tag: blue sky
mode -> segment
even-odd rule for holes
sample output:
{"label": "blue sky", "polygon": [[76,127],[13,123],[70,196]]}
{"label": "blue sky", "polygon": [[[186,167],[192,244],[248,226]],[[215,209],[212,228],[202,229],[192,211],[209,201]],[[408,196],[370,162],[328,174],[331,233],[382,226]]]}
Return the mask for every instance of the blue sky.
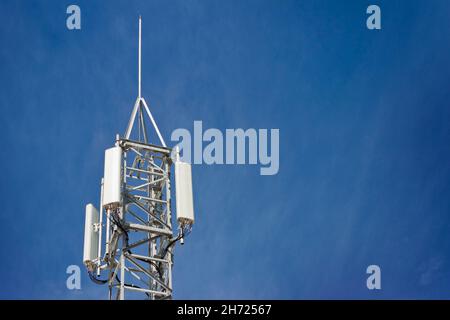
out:
{"label": "blue sky", "polygon": [[[340,299],[349,298],[450,298],[450,105],[450,2],[445,1],[188,1],[0,1],[0,64],[0,131],[2,139],[1,227],[0,299],[105,299],[108,291],[90,282],[83,268],[82,290],[66,290],[67,266],[82,263],[84,207],[87,202],[98,203],[100,179],[103,171],[103,150],[113,145],[115,134],[124,132],[137,92],[137,15],[143,16],[143,93],[167,141],[175,128],[192,128],[194,120],[202,120],[204,128],[280,128],[280,172],[274,176],[260,176],[257,165],[193,165],[196,224],[185,245],[176,249],[174,273],[175,298]],[[382,267],[382,291],[369,291],[366,287],[366,268],[373,263]],[[369,31],[366,27],[366,7],[378,3],[382,13],[382,31]],[[66,30],[66,7],[73,2],[81,7],[82,30]]]}

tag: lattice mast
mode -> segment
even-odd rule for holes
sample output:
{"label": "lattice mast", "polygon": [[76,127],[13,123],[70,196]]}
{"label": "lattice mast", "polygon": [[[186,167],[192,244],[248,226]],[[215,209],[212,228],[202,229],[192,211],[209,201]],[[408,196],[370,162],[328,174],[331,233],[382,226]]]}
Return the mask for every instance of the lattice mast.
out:
{"label": "lattice mast", "polygon": [[[173,251],[177,240],[183,245],[184,237],[190,233],[194,219],[191,170],[190,164],[179,161],[178,149],[169,149],[164,140],[145,100],[141,94],[141,17],[139,17],[138,82],[138,95],[124,137],[116,136],[115,146],[105,151],[105,161],[104,176],[101,183],[100,214],[92,204],[86,205],[85,239],[83,260],[88,270],[91,280],[99,284],[108,284],[110,299],[125,299],[129,292],[145,294],[147,299],[170,299],[172,295],[172,281]],[[178,231],[174,236],[172,223],[171,190],[171,167],[175,167],[175,176]],[[146,118],[150,123],[159,141],[160,145],[150,143],[147,129]],[[102,256],[102,237],[105,233],[104,255]],[[103,271],[108,274],[107,279],[98,279]],[[134,137],[131,136],[135,125],[137,129]]]}

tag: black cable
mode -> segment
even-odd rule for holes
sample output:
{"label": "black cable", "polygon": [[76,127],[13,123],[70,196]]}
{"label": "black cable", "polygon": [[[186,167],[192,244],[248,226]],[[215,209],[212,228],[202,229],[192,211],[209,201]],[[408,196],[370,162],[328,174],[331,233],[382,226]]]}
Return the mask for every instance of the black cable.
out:
{"label": "black cable", "polygon": [[[128,246],[129,238],[128,233],[122,225],[120,221],[116,219],[116,217],[112,215],[110,216],[113,220],[113,223],[116,224],[125,235],[125,238],[126,246]],[[162,276],[161,271],[159,266],[155,263],[151,261],[150,260],[150,264],[152,264],[157,270],[157,271],[161,278]],[[141,261],[147,262],[147,260],[139,258],[135,258]],[[132,254],[131,250],[129,249],[126,251],[131,254]]]}
{"label": "black cable", "polygon": [[127,246],[128,244],[128,242],[129,238],[128,233],[122,225],[123,224],[119,221],[121,220],[116,220],[116,216],[115,218],[114,214],[110,214],[110,219],[114,220],[112,222],[118,226],[121,231],[125,234],[126,244]]}
{"label": "black cable", "polygon": [[89,276],[91,280],[92,281],[97,284],[101,284],[100,285],[104,284],[108,282],[108,280],[105,280],[96,278],[96,276],[90,271],[88,271]]}
{"label": "black cable", "polygon": [[[109,216],[113,223],[118,226],[119,229],[124,233],[125,237],[125,242],[126,246],[128,246],[129,238],[128,233],[124,227],[123,226],[120,220],[118,220],[114,214],[110,214]],[[167,253],[168,249],[177,241],[182,238],[182,234],[179,235],[179,236],[169,243],[167,247],[165,248],[163,258],[164,258]],[[148,262],[155,267],[159,276],[161,276],[160,277],[162,281],[162,274],[160,266],[160,264],[157,264],[152,261]],[[97,283],[102,284],[108,282],[107,280],[103,280],[97,279],[90,274],[91,280]],[[142,288],[138,286],[131,283],[125,283],[124,285],[141,289]],[[147,260],[135,257],[138,260],[147,262]],[[117,275],[116,276],[116,279],[120,284],[121,282]],[[132,254],[131,250],[127,249],[128,254]],[[149,298],[150,296],[147,292],[144,292]]]}
{"label": "black cable", "polygon": [[170,247],[176,243],[176,242],[184,237],[184,235],[183,231],[181,231],[176,238],[169,242],[167,246],[165,248],[163,252],[160,257],[162,258],[160,259],[164,259]]}

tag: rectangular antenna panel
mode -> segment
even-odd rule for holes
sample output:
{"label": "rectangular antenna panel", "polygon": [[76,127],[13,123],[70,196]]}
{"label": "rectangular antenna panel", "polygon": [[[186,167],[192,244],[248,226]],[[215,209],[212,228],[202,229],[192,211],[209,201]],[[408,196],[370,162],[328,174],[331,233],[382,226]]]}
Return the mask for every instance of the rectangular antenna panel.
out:
{"label": "rectangular antenna panel", "polygon": [[95,224],[99,223],[99,211],[91,204],[86,205],[85,218],[84,243],[83,262],[87,266],[93,261],[98,258],[99,233],[95,225]]}
{"label": "rectangular antenna panel", "polygon": [[175,176],[176,198],[176,205],[177,221],[181,224],[193,224],[194,222],[193,194],[192,189],[192,183],[191,164],[179,161],[175,161]]}
{"label": "rectangular antenna panel", "polygon": [[122,151],[121,147],[114,147],[106,150],[105,153],[104,178],[103,201],[103,207],[118,207],[121,201],[121,187],[122,177],[121,173],[122,157]]}

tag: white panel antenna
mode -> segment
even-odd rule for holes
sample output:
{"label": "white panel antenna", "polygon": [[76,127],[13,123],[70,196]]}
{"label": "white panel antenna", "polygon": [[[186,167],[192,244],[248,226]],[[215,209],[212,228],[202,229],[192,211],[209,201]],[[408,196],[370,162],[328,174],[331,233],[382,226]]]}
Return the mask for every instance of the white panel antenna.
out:
{"label": "white panel antenna", "polygon": [[179,161],[175,161],[175,176],[176,198],[176,208],[177,220],[180,225],[193,225],[194,221],[194,211],[193,200],[192,183],[191,164]]}
{"label": "white panel antenna", "polygon": [[121,202],[121,184],[122,176],[121,172],[122,158],[122,151],[121,147],[114,147],[106,150],[105,153],[104,176],[103,193],[103,206],[106,208],[111,208],[118,207]]}
{"label": "white panel antenna", "polygon": [[99,234],[99,225],[98,227],[99,219],[99,211],[91,204],[86,205],[85,216],[84,244],[83,258],[83,262],[87,267],[92,269],[98,259]]}

